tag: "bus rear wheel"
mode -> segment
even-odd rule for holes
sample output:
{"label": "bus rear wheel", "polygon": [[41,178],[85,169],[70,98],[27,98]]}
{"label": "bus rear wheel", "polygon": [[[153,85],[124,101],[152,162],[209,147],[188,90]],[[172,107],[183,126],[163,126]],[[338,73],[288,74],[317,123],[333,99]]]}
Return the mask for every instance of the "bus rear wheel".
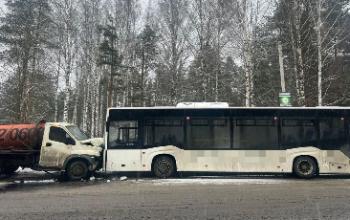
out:
{"label": "bus rear wheel", "polygon": [[318,172],[318,167],[316,162],[314,158],[306,156],[302,156],[297,158],[296,158],[293,164],[293,173],[300,178],[309,179],[314,177],[317,176]]}
{"label": "bus rear wheel", "polygon": [[175,161],[171,157],[164,155],[163,155],[155,158],[152,165],[152,171],[155,176],[159,178],[168,178],[174,176],[176,172],[176,168]]}

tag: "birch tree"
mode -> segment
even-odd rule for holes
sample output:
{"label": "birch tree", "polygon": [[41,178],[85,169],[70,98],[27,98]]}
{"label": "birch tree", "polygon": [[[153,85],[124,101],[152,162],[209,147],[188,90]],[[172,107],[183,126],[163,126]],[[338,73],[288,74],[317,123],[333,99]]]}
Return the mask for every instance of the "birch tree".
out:
{"label": "birch tree", "polygon": [[98,26],[100,22],[100,12],[99,1],[95,0],[85,0],[80,2],[80,6],[82,15],[79,22],[81,27],[79,41],[80,48],[79,58],[81,65],[80,75],[78,78],[81,84],[77,89],[78,89],[80,101],[76,103],[81,107],[80,111],[82,111],[81,124],[83,129],[93,137],[96,133],[96,127],[98,127],[96,119],[97,117],[101,117],[97,111],[96,99],[98,91],[98,83],[100,80],[101,75],[96,61],[97,57],[99,39]]}
{"label": "birch tree", "polygon": [[317,53],[318,73],[318,97],[318,106],[322,106],[323,105],[323,101],[322,84],[322,70],[323,66],[322,55],[322,40],[321,33],[322,19],[321,15],[322,5],[322,0],[317,0],[317,4],[316,8],[317,14],[317,20],[315,30],[316,28],[317,44]]}
{"label": "birch tree", "polygon": [[254,45],[253,43],[254,39],[254,32],[257,26],[260,5],[259,4],[259,0],[255,2],[251,0],[241,0],[239,1],[234,1],[231,5],[232,14],[236,17],[233,21],[232,27],[234,39],[232,39],[234,43],[239,49],[245,75],[245,87],[244,91],[245,95],[245,106],[249,107],[254,105],[254,93],[253,95],[254,87],[254,65],[253,61]]}
{"label": "birch tree", "polygon": [[65,84],[64,95],[65,93],[64,104],[63,121],[68,122],[70,119],[69,112],[70,108],[69,104],[71,91],[71,79],[74,68],[77,51],[77,26],[76,28],[77,20],[77,12],[76,10],[77,6],[75,0],[59,0],[54,2],[56,13],[56,21],[58,29],[56,34],[61,35],[62,42],[61,40],[59,47],[62,54],[62,62],[61,62],[64,79]]}
{"label": "birch tree", "polygon": [[311,17],[313,20],[314,29],[316,34],[317,60],[317,95],[318,105],[320,106],[324,105],[324,99],[327,95],[327,91],[335,79],[329,78],[326,81],[327,89],[325,90],[323,89],[325,81],[324,78],[324,73],[330,62],[334,62],[333,58],[337,56],[337,48],[339,44],[347,38],[347,31],[342,28],[345,22],[350,21],[345,17],[349,17],[349,9],[348,5],[350,1],[346,0],[343,0],[335,2],[331,1],[317,0],[315,3],[311,2],[310,4],[313,9],[311,12]]}
{"label": "birch tree", "polygon": [[186,43],[184,37],[183,31],[186,29],[185,25],[187,18],[186,13],[188,5],[187,1],[179,0],[162,0],[159,4],[160,18],[161,22],[160,23],[161,37],[160,41],[161,49],[161,58],[163,67],[162,72],[169,78],[170,82],[169,92],[164,94],[168,96],[169,100],[166,104],[175,105],[181,98],[183,89],[181,87],[184,76],[184,67],[186,60],[186,53],[185,49]]}

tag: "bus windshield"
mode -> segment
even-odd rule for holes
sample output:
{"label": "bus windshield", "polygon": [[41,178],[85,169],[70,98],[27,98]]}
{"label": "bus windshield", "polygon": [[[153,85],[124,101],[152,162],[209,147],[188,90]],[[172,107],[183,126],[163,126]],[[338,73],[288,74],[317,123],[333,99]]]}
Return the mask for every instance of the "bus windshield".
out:
{"label": "bus windshield", "polygon": [[84,132],[80,130],[77,126],[71,125],[72,126],[67,126],[67,128],[72,135],[78,140],[81,141],[89,139],[89,138]]}

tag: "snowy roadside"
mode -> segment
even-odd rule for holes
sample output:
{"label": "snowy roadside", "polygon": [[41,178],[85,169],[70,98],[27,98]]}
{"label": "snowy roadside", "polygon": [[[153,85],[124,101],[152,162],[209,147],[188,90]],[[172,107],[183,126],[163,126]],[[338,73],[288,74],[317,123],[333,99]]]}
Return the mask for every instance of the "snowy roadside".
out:
{"label": "snowy roadside", "polygon": [[222,179],[218,178],[218,179],[213,178],[207,179],[209,178],[191,178],[187,179],[167,179],[145,180],[136,180],[133,182],[140,183],[144,183],[148,182],[154,185],[243,185],[250,184],[254,185],[273,184],[290,183],[290,180],[282,179]]}
{"label": "snowy roadside", "polygon": [[18,180],[14,181],[14,183],[19,184],[44,184],[53,183],[57,182],[53,179],[44,179],[42,180]]}
{"label": "snowy roadside", "polygon": [[19,167],[17,171],[16,172],[16,173],[21,174],[35,174],[42,175],[47,173],[43,171],[37,171],[29,168],[25,168]]}

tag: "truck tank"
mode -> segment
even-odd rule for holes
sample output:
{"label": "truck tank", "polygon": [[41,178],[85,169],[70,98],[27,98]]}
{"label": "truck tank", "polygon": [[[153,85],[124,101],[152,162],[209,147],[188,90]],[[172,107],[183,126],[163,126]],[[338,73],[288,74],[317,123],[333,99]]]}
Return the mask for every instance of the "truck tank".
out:
{"label": "truck tank", "polygon": [[46,123],[43,121],[37,124],[6,124],[0,125],[0,153],[6,151],[6,152],[11,151],[35,151],[40,150],[41,145],[43,137],[44,128]]}

